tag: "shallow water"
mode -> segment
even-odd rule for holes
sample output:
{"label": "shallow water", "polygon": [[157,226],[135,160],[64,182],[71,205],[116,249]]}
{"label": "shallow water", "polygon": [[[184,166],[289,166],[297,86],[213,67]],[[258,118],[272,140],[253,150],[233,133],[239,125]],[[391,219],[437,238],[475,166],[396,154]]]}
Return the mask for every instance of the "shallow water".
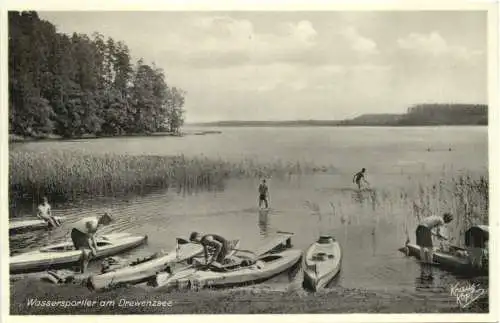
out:
{"label": "shallow water", "polygon": [[[332,286],[384,290],[427,299],[445,307],[456,300],[450,296],[450,287],[461,279],[436,269],[434,281],[427,283],[420,282],[420,269],[415,259],[405,257],[397,250],[405,243],[408,231],[411,240],[416,221],[411,214],[410,204],[416,193],[417,183],[430,184],[442,177],[452,176],[465,170],[470,173],[487,175],[487,129],[483,127],[446,127],[441,128],[303,128],[284,129],[264,128],[222,129],[223,134],[180,138],[157,138],[103,139],[78,142],[48,142],[17,145],[13,149],[41,151],[55,150],[84,150],[97,153],[105,146],[107,151],[136,154],[173,154],[180,153],[238,160],[255,157],[259,160],[312,161],[319,165],[333,165],[337,171],[333,174],[306,176],[292,175],[285,179],[270,179],[271,209],[266,213],[260,212],[257,206],[257,187],[260,179],[230,180],[222,191],[181,194],[171,191],[160,191],[149,195],[121,198],[104,198],[54,206],[54,214],[70,216],[62,227],[51,232],[33,232],[10,237],[10,246],[13,254],[65,239],[72,222],[84,216],[96,215],[108,207],[116,215],[117,221],[102,232],[125,231],[149,235],[148,244],[123,256],[129,258],[142,257],[156,251],[173,249],[177,236],[185,237],[192,231],[215,232],[230,238],[241,238],[241,249],[256,247],[261,239],[277,230],[296,232],[293,242],[296,248],[304,249],[322,233],[332,233],[341,243],[343,250],[342,273]],[[369,179],[374,190],[360,193],[353,188],[351,175],[361,167],[367,167]],[[285,288],[291,283],[285,274],[262,285],[279,289]],[[401,197],[402,190],[410,195]]]}

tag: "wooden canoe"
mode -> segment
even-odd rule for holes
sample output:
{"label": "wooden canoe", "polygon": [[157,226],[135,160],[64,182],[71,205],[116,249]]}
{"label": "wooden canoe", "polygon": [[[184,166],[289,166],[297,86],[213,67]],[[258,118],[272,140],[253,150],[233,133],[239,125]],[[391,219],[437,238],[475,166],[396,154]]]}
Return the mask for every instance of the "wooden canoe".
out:
{"label": "wooden canoe", "polygon": [[[9,220],[9,234],[13,234],[31,231],[46,229],[52,227],[49,223],[44,220],[36,218],[24,218],[26,219]],[[63,216],[54,216],[54,218],[61,222],[67,219]]]}
{"label": "wooden canoe", "polygon": [[[200,270],[196,268],[190,268],[171,275],[157,276],[156,287],[162,287],[168,289],[181,289],[220,288],[242,286],[260,283],[278,275],[288,270],[300,261],[302,254],[302,250],[293,249],[289,249],[276,253],[270,254],[266,254],[258,258],[254,264],[247,266],[238,266],[232,269],[214,270]],[[232,258],[238,258],[242,255],[236,255]]]}
{"label": "wooden canoe", "polygon": [[[278,231],[274,236],[264,239],[258,247],[254,251],[244,250],[236,250],[236,252],[232,255],[237,258],[250,259],[254,260],[260,258],[273,255],[287,249],[292,248],[291,239],[294,234],[290,232]],[[152,284],[156,287],[168,286],[167,287],[177,286],[176,281],[192,275],[199,271],[200,267],[195,265],[191,265],[174,273],[168,273],[166,272],[157,274]],[[233,283],[236,283],[233,281],[239,279],[240,283],[244,282],[248,283],[252,282],[251,276],[254,271],[250,272],[240,272],[241,274],[234,274],[230,275]],[[274,264],[279,264],[278,268],[284,263],[282,262],[276,263]],[[269,277],[266,273],[262,278]],[[274,258],[269,258],[271,262]],[[223,284],[218,283],[219,286]],[[273,271],[269,271],[270,274]]]}
{"label": "wooden canoe", "polygon": [[317,241],[308,247],[303,258],[304,280],[304,287],[316,291],[323,288],[338,275],[341,269],[342,257],[342,251],[339,242],[330,236],[321,236]]}
{"label": "wooden canoe", "polygon": [[[82,254],[81,250],[75,250],[72,241],[68,241],[48,246],[30,252],[24,253],[10,257],[10,273],[17,273],[37,271],[43,271],[51,269],[62,268],[77,264]],[[127,250],[137,247],[147,241],[147,236],[143,235],[133,235],[126,233],[112,233],[97,238],[97,244],[98,248],[96,257],[91,259],[94,260],[115,255]]]}
{"label": "wooden canoe", "polygon": [[[469,276],[483,276],[488,275],[488,265],[489,264],[485,263],[480,267],[473,266],[471,262],[468,257],[462,256],[455,253],[439,251],[434,251],[433,256],[433,265],[437,266],[449,271],[454,272],[458,274]],[[420,246],[410,243],[398,250],[408,256],[412,256],[420,260]]]}
{"label": "wooden canoe", "polygon": [[[168,269],[169,265],[191,259],[197,256],[202,256],[203,252],[203,246],[197,243],[191,243],[183,239],[178,239],[179,244],[178,249],[161,256],[153,257],[149,260],[137,263],[133,263],[127,266],[97,275],[90,276],[87,286],[93,290],[97,290],[123,284],[135,284],[147,281],[156,275]],[[239,247],[239,240],[233,240],[229,243],[231,249]]]}

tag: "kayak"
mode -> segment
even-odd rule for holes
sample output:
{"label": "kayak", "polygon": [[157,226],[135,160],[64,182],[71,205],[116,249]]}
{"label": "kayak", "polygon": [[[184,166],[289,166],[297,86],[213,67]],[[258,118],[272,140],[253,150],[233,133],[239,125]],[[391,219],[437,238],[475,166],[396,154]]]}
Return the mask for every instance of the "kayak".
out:
{"label": "kayak", "polygon": [[[37,250],[13,256],[10,257],[10,273],[16,273],[34,271],[39,271],[72,265],[79,262],[82,252],[79,250],[75,250],[72,242],[68,241],[41,248]],[[92,259],[97,259],[111,256],[136,247],[147,241],[147,236],[143,235],[132,235],[128,233],[112,233],[100,237],[96,239],[98,248],[97,256]]]}
{"label": "kayak", "polygon": [[233,261],[237,264],[234,266],[225,266],[221,268],[217,268],[202,269],[194,267],[188,268],[177,273],[171,274],[164,273],[157,275],[154,284],[157,287],[163,287],[169,289],[192,289],[232,287],[248,285],[260,283],[278,275],[286,271],[299,262],[303,251],[295,249],[289,249],[278,253],[272,254],[266,254],[260,257],[253,263],[249,265],[238,264],[238,260],[243,261],[249,258],[241,255],[234,256]]}
{"label": "kayak", "polygon": [[[275,236],[265,239],[261,244],[254,252],[246,250],[238,250],[233,255],[233,265],[225,266],[225,268],[211,268],[216,271],[211,273],[215,275],[226,278],[220,278],[216,284],[209,284],[212,286],[221,286],[224,281],[229,283],[229,285],[233,285],[253,283],[270,278],[278,271],[288,264],[288,260],[293,261],[293,257],[285,257],[283,262],[283,256],[274,257],[276,253],[291,248],[291,237],[295,234],[288,232],[278,231]],[[156,275],[155,279],[152,283],[156,287],[166,286],[167,288],[179,286],[188,277],[195,276],[198,272],[209,273],[212,271],[200,270],[208,268],[205,266],[200,266],[195,264],[182,269],[176,273],[160,273]],[[266,262],[264,261],[272,262],[273,266],[268,267],[265,272],[259,272],[258,266],[256,266],[258,261],[254,261],[254,258],[261,258],[260,265]],[[237,265],[244,261],[254,264],[243,269]],[[221,269],[227,272],[220,272]],[[278,274],[284,271],[282,269]]]}
{"label": "kayak", "polygon": [[303,259],[304,279],[304,286],[315,291],[316,291],[326,286],[331,280],[337,276],[341,269],[342,255],[342,251],[339,243],[332,236],[321,236],[315,243],[311,244],[306,251]]}
{"label": "kayak", "polygon": [[[44,220],[36,218],[31,218],[33,219],[13,220],[9,222],[9,234],[31,231],[39,230],[53,227],[49,223]],[[61,222],[67,219],[63,216],[54,216],[54,218]]]}
{"label": "kayak", "polygon": [[[478,276],[488,275],[488,264],[486,263],[480,268],[474,267],[468,257],[454,253],[447,252],[441,251],[434,251],[433,256],[433,265],[441,267],[444,269],[460,274]],[[420,246],[410,243],[403,247],[398,250],[409,256],[412,256],[420,260]],[[463,251],[465,250],[459,248]]]}
{"label": "kayak", "polygon": [[[197,243],[191,243],[182,239],[177,239],[178,247],[175,251],[170,252],[164,255],[154,255],[148,259],[136,261],[125,267],[119,268],[96,275],[89,277],[88,284],[89,289],[96,290],[106,288],[120,284],[135,284],[144,282],[155,276],[158,273],[169,270],[168,266],[174,263],[188,260],[203,253],[203,246]],[[229,242],[230,248],[237,248],[239,245],[239,240],[233,240]]]}

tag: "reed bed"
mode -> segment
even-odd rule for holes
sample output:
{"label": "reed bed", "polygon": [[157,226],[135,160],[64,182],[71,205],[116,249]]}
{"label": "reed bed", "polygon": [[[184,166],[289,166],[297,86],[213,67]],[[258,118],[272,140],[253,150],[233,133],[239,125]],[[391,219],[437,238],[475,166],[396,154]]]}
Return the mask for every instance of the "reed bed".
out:
{"label": "reed bed", "polygon": [[390,225],[398,228],[394,235],[404,240],[408,237],[413,240],[413,233],[418,223],[427,216],[438,215],[448,212],[454,215],[454,221],[448,225],[453,244],[462,245],[465,231],[474,225],[484,224],[489,225],[489,181],[486,176],[466,174],[458,174],[454,176],[447,174],[430,178],[418,176],[408,176],[408,182],[397,186],[390,186],[366,192],[349,192],[342,194],[337,194],[331,199],[327,201],[306,201],[305,207],[313,217],[317,218],[321,228],[326,232],[351,225],[371,225],[375,236],[381,225]]}
{"label": "reed bed", "polygon": [[263,178],[272,176],[285,177],[294,174],[303,174],[330,171],[331,167],[313,165],[309,163],[289,163],[278,160],[270,163],[260,163],[251,159],[245,159],[238,162],[230,162],[218,159],[200,158],[188,158],[182,155],[176,156],[139,156],[107,154],[90,154],[82,152],[45,152],[39,153],[14,151],[9,154],[9,185],[11,201],[37,199],[44,195],[57,200],[70,200],[83,197],[112,196],[134,193],[145,193],[158,189],[173,188],[179,191],[190,192],[201,190],[219,190],[228,178],[248,177]]}

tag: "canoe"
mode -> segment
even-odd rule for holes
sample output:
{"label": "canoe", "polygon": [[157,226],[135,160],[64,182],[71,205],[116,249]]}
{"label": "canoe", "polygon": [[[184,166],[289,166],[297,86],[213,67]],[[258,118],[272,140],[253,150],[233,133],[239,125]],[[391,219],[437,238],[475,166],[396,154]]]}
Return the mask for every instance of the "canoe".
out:
{"label": "canoe", "polygon": [[[82,254],[80,250],[75,250],[72,241],[67,241],[61,243],[47,246],[34,251],[21,254],[10,257],[10,274],[15,273],[35,271],[43,271],[48,269],[52,269],[70,266],[78,263]],[[128,233],[114,233],[101,236],[96,239],[98,248],[97,255],[92,259],[97,259],[111,256],[136,247],[147,241],[147,236],[143,235],[132,235]]]}
{"label": "canoe", "polygon": [[[457,254],[440,251],[435,251],[433,254],[433,265],[438,266],[444,269],[458,274],[470,276],[481,276],[488,275],[488,264],[486,263],[480,268],[474,267],[467,256],[461,256]],[[420,246],[410,243],[403,247],[398,250],[409,256],[412,256],[420,260]],[[463,251],[465,249],[460,249]]]}
{"label": "canoe", "polygon": [[[294,234],[290,232],[278,231],[274,236],[264,239],[258,247],[254,251],[244,250],[237,250],[233,255],[235,262],[251,259],[260,258],[268,256],[272,256],[277,253],[292,247],[291,238]],[[196,274],[201,268],[195,264],[180,270],[176,273],[161,273],[157,274],[153,282],[153,286],[158,287],[165,286],[170,287],[178,285],[176,280]],[[253,278],[256,269],[249,267],[247,271],[237,271],[240,272],[231,274],[227,281],[235,280],[239,283],[256,283]],[[258,277],[255,279],[266,279],[271,278],[273,273],[281,268],[282,262],[275,262],[274,264],[279,266],[269,268],[269,271]],[[266,258],[266,260],[272,261],[273,257],[269,258]]]}
{"label": "canoe", "polygon": [[[23,232],[39,230],[49,228],[52,226],[44,220],[36,218],[31,218],[33,219],[13,220],[9,221],[9,234],[19,233]],[[62,222],[67,218],[63,216],[54,216],[54,218]]]}
{"label": "canoe", "polygon": [[314,291],[317,291],[323,288],[338,275],[341,269],[342,257],[342,251],[339,243],[332,236],[321,236],[316,242],[310,245],[306,251],[303,259],[304,279],[303,283],[305,287]]}
{"label": "canoe", "polygon": [[[147,281],[159,273],[168,269],[168,266],[174,263],[185,261],[199,255],[203,255],[203,249],[202,245],[188,242],[182,239],[177,239],[178,249],[164,255],[154,256],[149,259],[134,262],[127,266],[96,275],[90,276],[87,286],[92,290],[98,290],[121,284],[135,284]],[[239,245],[239,240],[232,240],[230,243],[230,248],[237,248]]]}
{"label": "canoe", "polygon": [[[302,254],[302,250],[293,249],[289,249],[273,254],[266,254],[258,258],[256,262],[248,266],[237,266],[231,269],[229,268],[212,269],[202,270],[194,267],[186,269],[172,275],[164,274],[157,275],[154,286],[169,289],[192,289],[233,287],[242,286],[260,283],[272,278],[288,270],[300,261]],[[242,259],[247,258],[240,255],[232,257]]]}

